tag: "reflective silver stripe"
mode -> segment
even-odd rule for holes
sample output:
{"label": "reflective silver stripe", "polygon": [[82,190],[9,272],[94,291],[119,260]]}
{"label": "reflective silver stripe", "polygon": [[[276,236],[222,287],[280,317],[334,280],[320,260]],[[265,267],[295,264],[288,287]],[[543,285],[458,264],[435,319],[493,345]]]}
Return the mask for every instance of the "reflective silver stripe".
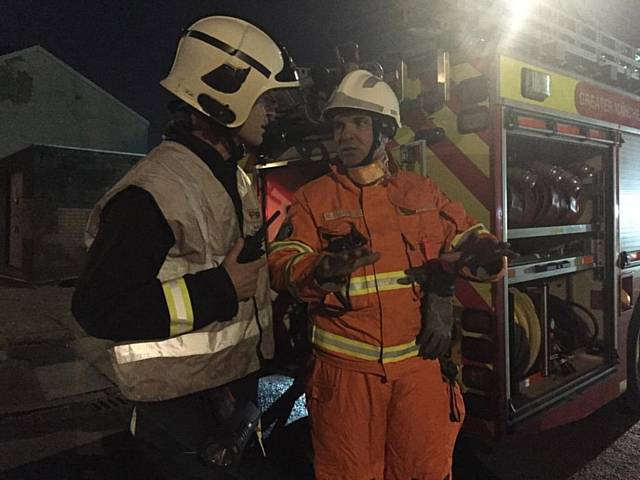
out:
{"label": "reflective silver stripe", "polygon": [[182,277],[178,279],[165,282],[162,285],[170,316],[170,336],[173,337],[193,330],[194,324],[194,319],[192,307],[186,283]]}
{"label": "reflective silver stripe", "polygon": [[[236,345],[243,338],[250,338],[258,335],[258,330],[252,317],[249,321],[235,322],[218,331],[188,333],[162,341],[118,345],[113,348],[116,364],[123,364],[155,358],[174,358],[215,353]],[[248,329],[252,330],[250,335],[245,335]]]}
{"label": "reflective silver stripe", "polygon": [[358,108],[375,112],[384,112],[384,107],[380,105],[347,95],[343,92],[336,91],[333,97],[330,101],[330,105],[331,109],[346,107],[347,108]]}
{"label": "reflective silver stripe", "polygon": [[350,279],[349,290],[349,294],[351,297],[376,293],[376,291],[384,291],[400,289],[411,288],[411,284],[406,285],[397,283],[399,279],[407,276],[403,271],[396,271],[392,272],[387,272],[374,275],[370,275],[353,277]]}

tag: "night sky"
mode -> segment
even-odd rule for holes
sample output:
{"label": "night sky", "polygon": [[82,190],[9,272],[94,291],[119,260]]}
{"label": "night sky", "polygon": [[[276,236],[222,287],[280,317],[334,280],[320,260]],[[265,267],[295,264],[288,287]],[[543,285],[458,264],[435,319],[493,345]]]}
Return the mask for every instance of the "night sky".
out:
{"label": "night sky", "polygon": [[222,14],[242,17],[259,25],[288,48],[298,66],[333,65],[333,49],[336,44],[351,40],[359,42],[363,58],[376,58],[376,13],[381,11],[382,0],[324,0],[320,1],[268,0],[205,1],[201,0],[166,1],[134,0],[73,1],[65,0],[0,0],[0,55],[39,44],[146,118],[152,123],[150,139],[151,146],[158,142],[166,117],[166,105],[170,97],[158,83],[169,72],[180,32],[197,19],[209,15]]}
{"label": "night sky", "polygon": [[[146,118],[151,122],[150,145],[157,143],[167,118],[166,105],[171,96],[157,84],[170,70],[180,32],[194,21],[205,16],[219,14],[239,16],[259,25],[288,48],[298,66],[334,66],[334,46],[352,40],[360,43],[362,60],[380,60],[378,55],[384,46],[380,33],[384,28],[392,0],[101,0],[0,0],[0,55],[39,44]],[[559,5],[572,3],[574,14],[586,21],[595,24],[640,47],[640,0],[608,0],[607,14],[603,16],[601,0],[557,0]]]}

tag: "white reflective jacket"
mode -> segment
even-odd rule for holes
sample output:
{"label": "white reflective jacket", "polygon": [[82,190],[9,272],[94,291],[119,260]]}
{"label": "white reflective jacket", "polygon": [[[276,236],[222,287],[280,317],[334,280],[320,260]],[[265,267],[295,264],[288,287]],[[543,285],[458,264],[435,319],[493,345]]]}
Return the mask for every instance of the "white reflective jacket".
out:
{"label": "white reflective jacket", "polygon": [[[173,300],[167,300],[174,313],[179,316],[190,305],[184,281],[181,289],[176,287],[181,277],[220,265],[240,235],[236,214],[230,197],[205,163],[183,145],[170,141],[164,141],[139,162],[99,201],[90,215],[86,235],[87,246],[91,245],[97,234],[101,210],[114,195],[132,185],[141,187],[153,196],[173,232],[175,243],[168,253],[158,275],[167,296],[173,290]],[[225,384],[255,371],[260,367],[257,352],[260,330],[257,324],[253,300],[240,302],[238,314],[228,322],[215,321],[200,330],[182,333],[165,340],[137,342],[117,345],[111,349],[112,361],[119,387],[126,398],[138,401],[155,401],[173,398]],[[261,350],[264,358],[271,358],[274,350],[269,282],[267,268],[259,272],[258,287],[255,297],[262,334]],[[245,234],[252,234],[263,223],[258,201],[248,176],[238,167],[237,184],[242,203]]]}

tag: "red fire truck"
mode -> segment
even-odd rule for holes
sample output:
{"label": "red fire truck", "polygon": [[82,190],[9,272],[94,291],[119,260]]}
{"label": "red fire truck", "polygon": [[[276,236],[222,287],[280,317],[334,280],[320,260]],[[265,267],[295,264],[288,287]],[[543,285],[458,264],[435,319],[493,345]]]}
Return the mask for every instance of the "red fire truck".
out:
{"label": "red fire truck", "polygon": [[[417,42],[404,42],[401,62],[391,78],[401,98],[403,126],[390,153],[402,167],[430,176],[449,197],[462,202],[468,212],[521,255],[511,263],[505,281],[494,286],[460,281],[457,285],[460,319],[456,355],[461,366],[460,378],[468,413],[465,429],[495,438],[517,431],[537,431],[580,419],[624,393],[631,407],[640,408],[640,235],[640,217],[634,208],[640,208],[640,98],[628,90],[640,89],[635,59],[625,44],[544,5],[531,14],[533,28],[520,34],[518,41],[505,42],[504,31],[490,39],[472,33],[465,22],[459,29],[458,42],[446,53]],[[285,210],[296,188],[324,172],[331,157],[331,144],[320,137],[307,138],[259,168],[260,185],[267,217],[277,210]],[[404,11],[398,25],[407,31],[406,21],[417,22],[420,12]],[[268,232],[271,239],[277,230],[277,224]]]}

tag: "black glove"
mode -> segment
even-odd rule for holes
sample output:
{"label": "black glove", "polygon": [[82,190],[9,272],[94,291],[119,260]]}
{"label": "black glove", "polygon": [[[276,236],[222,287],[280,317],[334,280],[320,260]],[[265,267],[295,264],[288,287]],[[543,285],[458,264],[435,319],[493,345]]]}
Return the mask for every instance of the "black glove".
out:
{"label": "black glove", "polygon": [[444,270],[442,263],[438,260],[432,260],[418,267],[413,267],[404,271],[406,277],[399,278],[398,283],[408,285],[414,282],[418,283],[424,292],[428,291],[436,294],[440,296],[453,296],[455,292],[455,280],[457,276],[455,273],[450,273]]}
{"label": "black glove", "polygon": [[506,265],[504,257],[510,259],[518,257],[518,254],[511,249],[509,243],[505,242],[499,242],[494,236],[487,232],[481,233],[473,233],[458,246],[455,250],[461,253],[460,259],[456,262],[456,268],[461,271],[463,275],[472,278],[476,278],[480,280],[502,274]]}
{"label": "black glove", "polygon": [[328,291],[339,291],[345,283],[346,285],[347,278],[351,273],[363,266],[375,263],[380,257],[379,253],[370,251],[367,247],[361,247],[336,253],[331,253],[325,252],[316,267],[314,273],[314,277],[317,283],[323,288]]}
{"label": "black glove", "polygon": [[453,296],[440,296],[433,293],[428,293],[422,300],[421,306],[422,326],[419,335],[417,336],[416,343],[419,347],[419,356],[425,359],[435,359],[443,356],[448,353],[452,338],[452,332],[454,323],[453,304]]}

